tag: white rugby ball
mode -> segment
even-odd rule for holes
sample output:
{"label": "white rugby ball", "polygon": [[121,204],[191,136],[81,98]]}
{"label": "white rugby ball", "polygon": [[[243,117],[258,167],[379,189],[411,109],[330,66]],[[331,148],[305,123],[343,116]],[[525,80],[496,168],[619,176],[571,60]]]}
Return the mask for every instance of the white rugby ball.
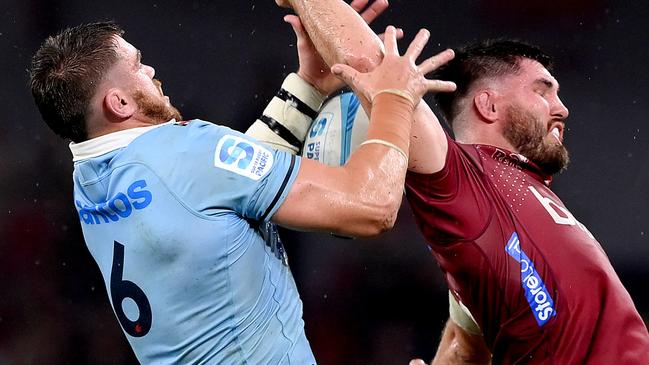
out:
{"label": "white rugby ball", "polygon": [[318,115],[314,120],[307,134],[301,156],[333,166],[339,166],[344,164],[352,153],[366,138],[369,120],[368,116],[361,107],[359,99],[351,91],[336,96],[328,100],[321,109]]}

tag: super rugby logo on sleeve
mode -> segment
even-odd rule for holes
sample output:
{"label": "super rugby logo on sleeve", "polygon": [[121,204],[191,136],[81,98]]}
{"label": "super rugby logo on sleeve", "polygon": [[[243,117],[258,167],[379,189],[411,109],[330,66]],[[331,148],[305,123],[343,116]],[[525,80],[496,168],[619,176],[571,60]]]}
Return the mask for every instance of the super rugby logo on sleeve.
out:
{"label": "super rugby logo on sleeve", "polygon": [[556,311],[553,300],[550,295],[542,279],[536,270],[532,261],[521,248],[519,239],[517,233],[514,231],[505,248],[506,252],[520,264],[521,278],[521,284],[524,291],[526,299],[530,307],[539,326],[544,326],[551,317],[556,316]]}
{"label": "super rugby logo on sleeve", "polygon": [[274,162],[273,155],[270,151],[265,148],[246,139],[233,135],[225,135],[219,141],[216,147],[213,166],[224,169],[249,178],[253,180],[259,180],[270,170]]}

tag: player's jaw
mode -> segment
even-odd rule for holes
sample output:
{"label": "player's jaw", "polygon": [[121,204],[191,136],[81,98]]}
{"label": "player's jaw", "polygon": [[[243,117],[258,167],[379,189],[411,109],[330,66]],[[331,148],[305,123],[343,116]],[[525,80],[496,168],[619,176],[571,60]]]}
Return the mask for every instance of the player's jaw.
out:
{"label": "player's jaw", "polygon": [[567,150],[563,145],[563,139],[564,125],[562,121],[555,120],[545,123],[531,113],[517,106],[511,106],[508,110],[504,136],[518,152],[537,164],[546,174],[551,175],[555,174],[565,169],[569,163],[569,155]]}
{"label": "player's jaw", "polygon": [[164,123],[172,119],[182,120],[182,117],[180,113],[170,102],[168,97],[164,96],[161,86],[161,82],[155,78],[153,81],[159,94],[160,95],[151,95],[141,90],[134,91],[133,97],[138,105],[140,114],[146,118],[153,124],[157,124]]}

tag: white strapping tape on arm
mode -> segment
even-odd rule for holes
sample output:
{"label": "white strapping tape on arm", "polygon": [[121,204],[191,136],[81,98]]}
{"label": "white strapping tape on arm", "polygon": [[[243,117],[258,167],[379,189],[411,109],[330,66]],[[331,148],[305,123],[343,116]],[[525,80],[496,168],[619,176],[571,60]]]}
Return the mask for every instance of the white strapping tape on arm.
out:
{"label": "white strapping tape on arm", "polygon": [[[299,153],[300,147],[304,140],[313,120],[313,116],[317,114],[325,98],[318,90],[302,79],[296,73],[291,73],[286,78],[278,95],[274,96],[263,112],[263,116],[259,119],[247,130],[246,134],[266,143],[275,148],[295,154]],[[290,142],[276,131],[283,128],[289,132]],[[300,101],[292,100],[292,96]],[[269,124],[274,125],[275,131]],[[299,102],[304,104],[300,107]],[[283,101],[282,97],[288,99]]]}
{"label": "white strapping tape on arm", "polygon": [[449,290],[449,312],[451,320],[460,327],[467,332],[474,335],[478,335],[482,336],[482,332],[479,327],[474,318],[466,306],[460,302],[458,302]]}

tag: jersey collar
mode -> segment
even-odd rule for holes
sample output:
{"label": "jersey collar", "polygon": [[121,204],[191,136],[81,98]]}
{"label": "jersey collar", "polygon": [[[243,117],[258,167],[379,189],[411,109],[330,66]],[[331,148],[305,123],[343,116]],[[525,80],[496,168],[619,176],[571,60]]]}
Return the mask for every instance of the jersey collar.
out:
{"label": "jersey collar", "polygon": [[171,121],[164,123],[151,126],[134,128],[119,131],[100,136],[83,142],[77,143],[71,142],[69,146],[73,156],[73,162],[79,161],[99,156],[124,147],[131,143],[135,139],[141,135],[153,129],[176,122],[173,118]]}
{"label": "jersey collar", "polygon": [[493,159],[499,162],[525,171],[525,172],[544,184],[549,187],[552,181],[553,177],[543,172],[541,168],[536,164],[523,155],[518,153],[512,152],[495,146],[476,144],[476,148],[492,158]]}

